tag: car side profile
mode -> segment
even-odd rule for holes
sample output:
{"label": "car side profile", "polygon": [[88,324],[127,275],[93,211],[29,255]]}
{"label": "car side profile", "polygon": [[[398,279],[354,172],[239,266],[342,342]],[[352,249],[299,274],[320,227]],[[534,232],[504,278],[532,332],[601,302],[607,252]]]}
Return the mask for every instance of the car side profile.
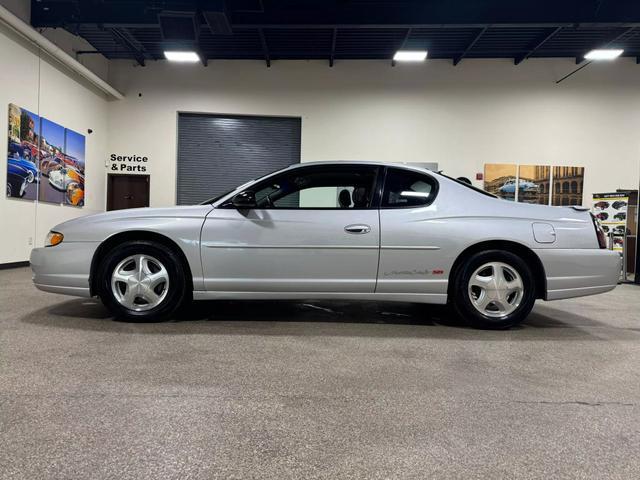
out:
{"label": "car side profile", "polygon": [[44,247],[32,250],[31,261],[35,286],[44,291],[83,296],[98,296],[117,317],[141,321],[166,319],[190,299],[349,299],[403,301],[452,305],[459,315],[477,328],[505,328],[519,323],[530,313],[536,299],[552,300],[606,292],[616,287],[620,270],[620,255],[606,249],[606,238],[595,218],[583,207],[556,207],[508,202],[447,176],[411,166],[368,162],[322,162],[295,165],[250,182],[200,205],[116,211],[84,217],[54,226]]}

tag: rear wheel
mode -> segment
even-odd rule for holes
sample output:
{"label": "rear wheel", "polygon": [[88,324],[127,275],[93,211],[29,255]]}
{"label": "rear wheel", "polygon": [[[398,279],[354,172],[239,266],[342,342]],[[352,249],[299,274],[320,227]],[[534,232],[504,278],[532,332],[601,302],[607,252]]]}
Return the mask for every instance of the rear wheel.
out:
{"label": "rear wheel", "polygon": [[184,267],[179,257],[161,244],[149,241],[130,241],[117,246],[106,254],[97,272],[98,292],[104,304],[116,317],[132,321],[159,321],[167,319],[177,310],[187,297]]}
{"label": "rear wheel", "polygon": [[454,307],[458,314],[471,325],[477,328],[502,329],[516,325],[527,317],[534,305],[536,296],[533,272],[521,258],[510,252],[498,250],[491,250],[474,254],[464,261],[455,274],[452,294]]}

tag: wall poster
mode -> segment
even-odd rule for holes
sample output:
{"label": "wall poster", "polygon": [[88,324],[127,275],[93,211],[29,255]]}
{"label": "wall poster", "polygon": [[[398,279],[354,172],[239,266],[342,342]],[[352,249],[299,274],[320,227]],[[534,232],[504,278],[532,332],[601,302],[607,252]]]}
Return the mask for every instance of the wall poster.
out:
{"label": "wall poster", "polygon": [[37,184],[39,177],[39,152],[38,145],[40,133],[40,117],[31,112],[11,104],[9,105],[8,130],[7,173],[6,193],[7,197],[22,198],[29,200],[34,200],[38,197]]}
{"label": "wall poster", "polygon": [[485,164],[484,171],[484,189],[503,199],[525,203],[563,206],[582,205],[584,171],[583,167],[566,166],[530,165],[502,164]]}
{"label": "wall poster", "polygon": [[9,104],[8,152],[6,196],[9,197],[82,207],[84,205],[85,137],[76,132],[13,104]]}
{"label": "wall poster", "polygon": [[535,165],[520,165],[518,177],[518,202],[547,205],[549,204],[550,184],[550,174],[551,170],[549,166]]}
{"label": "wall poster", "polygon": [[517,173],[517,165],[513,164],[485,164],[484,173],[484,189],[488,192],[493,194],[503,199],[513,201],[515,200],[515,196]]}
{"label": "wall poster", "polygon": [[552,205],[561,206],[578,205],[582,205],[584,174],[584,167],[555,166],[553,169],[553,184]]}
{"label": "wall poster", "polygon": [[[628,193],[595,193],[593,196],[593,202],[592,211],[601,223],[603,229],[607,235],[608,247],[621,252],[624,247],[624,238],[627,222],[627,209],[629,201]],[[614,234],[613,238],[609,237],[611,232]],[[613,241],[613,246],[610,245]]]}

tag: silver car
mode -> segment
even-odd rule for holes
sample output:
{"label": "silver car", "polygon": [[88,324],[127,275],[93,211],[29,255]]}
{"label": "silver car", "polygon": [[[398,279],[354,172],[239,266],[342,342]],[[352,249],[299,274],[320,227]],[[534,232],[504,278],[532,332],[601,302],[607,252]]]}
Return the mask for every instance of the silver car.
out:
{"label": "silver car", "polygon": [[448,177],[419,168],[370,162],[324,162],[298,164],[241,186],[231,192],[197,206],[121,210],[79,218],[55,226],[49,234],[45,247],[32,250],[31,261],[35,286],[44,291],[89,297],[98,296],[117,317],[141,321],[166,319],[190,299],[357,299],[451,304],[459,315],[473,326],[487,328],[507,328],[526,318],[536,299],[552,300],[607,292],[616,286],[621,266],[619,254],[606,249],[604,233],[592,215],[583,207],[553,207],[509,202]]}

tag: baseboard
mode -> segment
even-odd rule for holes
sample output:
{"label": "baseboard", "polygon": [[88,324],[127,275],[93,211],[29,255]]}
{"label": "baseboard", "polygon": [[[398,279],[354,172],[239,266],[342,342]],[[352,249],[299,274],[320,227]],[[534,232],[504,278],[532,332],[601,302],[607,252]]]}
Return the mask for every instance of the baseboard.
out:
{"label": "baseboard", "polygon": [[0,264],[0,270],[15,268],[27,267],[31,264],[30,263],[29,261],[23,261],[19,262],[1,263]]}

